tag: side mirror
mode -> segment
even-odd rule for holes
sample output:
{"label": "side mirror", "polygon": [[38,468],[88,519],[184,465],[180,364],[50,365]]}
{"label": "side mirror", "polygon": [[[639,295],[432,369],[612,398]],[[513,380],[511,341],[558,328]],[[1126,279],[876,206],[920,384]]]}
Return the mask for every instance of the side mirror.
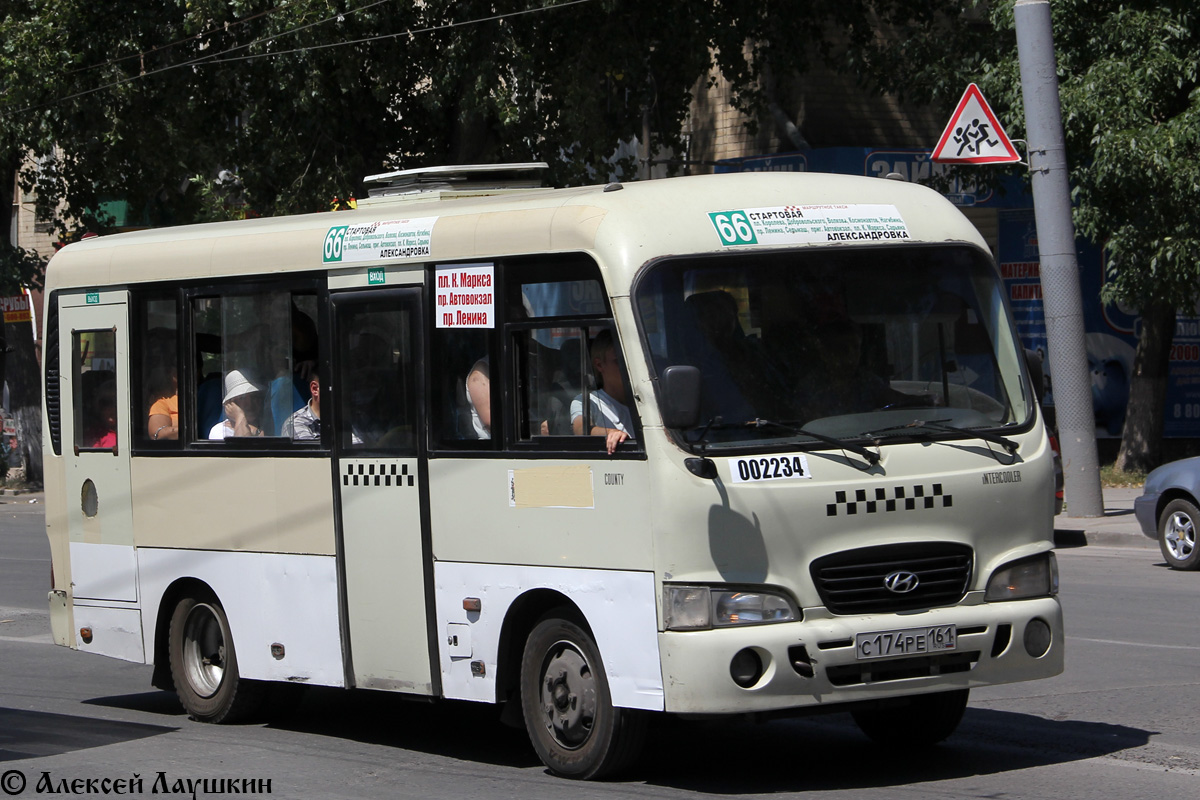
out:
{"label": "side mirror", "polygon": [[1027,349],[1026,348],[1025,353],[1026,362],[1036,396],[1033,400],[1039,405],[1045,394],[1045,382],[1042,355],[1036,351]]}
{"label": "side mirror", "polygon": [[665,368],[660,376],[661,406],[661,416],[665,427],[683,429],[695,427],[699,423],[700,410],[701,371],[695,366],[673,365]]}

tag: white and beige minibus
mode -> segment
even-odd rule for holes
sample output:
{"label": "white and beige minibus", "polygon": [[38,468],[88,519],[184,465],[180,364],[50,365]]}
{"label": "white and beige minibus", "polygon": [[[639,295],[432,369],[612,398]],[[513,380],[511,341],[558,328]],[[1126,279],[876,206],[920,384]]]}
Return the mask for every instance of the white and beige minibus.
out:
{"label": "white and beige minibus", "polygon": [[503,165],[375,175],[376,192],[355,210],[160,229],[88,239],[63,248],[48,265],[44,432],[48,530],[54,560],[50,612],[57,644],[154,666],[153,685],[174,690],[193,719],[220,723],[248,715],[274,683],[355,688],[502,704],[551,771],[579,779],[608,775],[632,763],[654,712],[685,716],[849,711],[871,739],[910,746],[942,740],[958,725],[972,687],[1051,677],[1063,669],[1063,632],[1052,541],[1053,465],[1029,363],[1015,336],[1001,280],[980,234],[935,191],[892,180],[813,174],[714,175],[555,190],[526,187],[524,167]]}

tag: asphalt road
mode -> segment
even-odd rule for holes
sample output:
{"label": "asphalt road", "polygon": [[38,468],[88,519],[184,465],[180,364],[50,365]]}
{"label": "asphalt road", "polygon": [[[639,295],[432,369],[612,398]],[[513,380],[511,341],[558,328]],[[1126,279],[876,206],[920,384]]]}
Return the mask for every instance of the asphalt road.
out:
{"label": "asphalt road", "polygon": [[1068,638],[1067,672],[1053,680],[976,690],[960,729],[949,741],[918,758],[891,755],[868,742],[845,715],[756,723],[737,721],[686,723],[665,720],[655,728],[644,764],[622,783],[570,784],[546,774],[521,732],[505,728],[492,708],[463,703],[422,704],[379,693],[311,690],[287,713],[243,726],[209,726],[189,721],[170,694],[149,687],[150,668],[51,646],[45,604],[49,567],[40,506],[23,497],[0,497],[0,793],[35,798],[39,784],[63,794],[116,794],[138,775],[143,795],[219,796],[220,781],[267,781],[255,795],[286,798],[562,798],[688,798],[714,795],[825,798],[1195,798],[1200,786],[1200,646],[1200,573],[1170,572],[1152,549],[1089,547],[1059,551]]}

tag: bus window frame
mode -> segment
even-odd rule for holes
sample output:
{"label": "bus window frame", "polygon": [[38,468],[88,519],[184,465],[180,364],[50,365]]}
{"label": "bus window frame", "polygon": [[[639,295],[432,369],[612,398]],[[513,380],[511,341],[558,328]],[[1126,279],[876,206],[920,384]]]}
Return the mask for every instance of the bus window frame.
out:
{"label": "bus window frame", "polygon": [[[82,362],[83,356],[80,346],[82,336],[86,334],[107,334],[112,336],[115,356],[117,328],[85,328],[71,328],[68,333],[71,339],[71,360],[72,447],[75,455],[94,453],[118,455],[118,444],[108,447],[91,446],[82,444],[86,417],[88,413],[87,404],[95,401],[95,396],[84,397]],[[116,385],[120,380],[118,365],[113,367],[114,402],[116,402]],[[100,387],[92,385],[88,394]],[[118,404],[116,410],[119,415],[121,410]],[[117,429],[121,425],[118,416]]]}
{"label": "bus window frame", "polygon": [[[586,335],[589,328],[607,329],[611,332],[619,349],[620,339],[613,317],[549,317],[505,325],[505,340],[509,345],[507,352],[512,365],[506,386],[514,400],[506,412],[512,434],[507,443],[507,450],[511,453],[527,456],[532,453],[565,455],[571,457],[599,455],[608,458],[644,458],[643,433],[636,402],[628,404],[634,424],[630,438],[620,444],[611,456],[604,452],[603,437],[590,434],[555,435],[521,438],[523,402],[521,388],[520,362],[517,358],[517,349],[513,344],[516,336],[527,331],[555,328],[575,328],[584,332],[587,342],[581,351],[583,375],[589,374],[591,367],[590,344],[594,337]],[[625,358],[621,357],[621,375],[627,387],[632,387]],[[585,399],[591,392],[583,378],[581,388]]]}
{"label": "bus window frame", "polygon": [[[656,270],[679,261],[700,264],[717,261],[737,255],[770,258],[788,255],[799,257],[819,257],[820,252],[831,248],[810,246],[801,248],[775,248],[753,251],[674,254],[655,257],[643,263],[637,270],[630,283],[630,295],[638,341],[653,388],[652,402],[660,409],[664,401],[659,373],[656,368],[645,321],[639,309],[644,284]],[[983,255],[1002,290],[1003,282],[996,263],[989,253],[962,241],[935,242],[915,241],[908,243],[893,243],[882,245],[836,248],[837,253],[883,251],[887,249],[972,249]],[[735,456],[797,451],[817,452],[830,450],[830,446],[817,441],[801,442],[785,440],[737,447],[723,448],[720,455]],[[1041,415],[1040,407],[1035,399],[1025,421],[1010,427],[995,426],[981,429],[1007,435],[1022,435],[1032,430]],[[663,428],[667,436],[680,449],[691,454],[704,454],[704,443],[689,442],[683,429]],[[1028,397],[1036,398],[1027,364],[1023,359],[1020,368],[1019,386]],[[923,435],[897,436],[887,438],[886,444],[901,444],[929,440]],[[962,440],[965,434],[945,433],[944,438],[949,441]],[[1021,343],[1014,333],[1014,344],[1020,353]]]}
{"label": "bus window frame", "polygon": [[[140,334],[145,328],[146,300],[166,299],[174,292],[176,301],[178,374],[180,386],[196,387],[194,304],[195,299],[251,295],[266,292],[286,292],[290,296],[297,294],[311,294],[316,297],[318,342],[317,372],[321,377],[323,393],[328,392],[329,345],[327,333],[329,329],[328,287],[327,274],[321,271],[312,271],[271,280],[261,275],[217,281],[141,284],[130,287],[133,329]],[[178,440],[150,442],[132,435],[131,454],[135,456],[176,457],[228,455],[234,457],[280,456],[306,458],[329,458],[332,448],[332,436],[324,425],[321,440],[298,440],[278,436],[213,440],[198,438],[194,416],[195,388],[180,392],[179,401],[180,436]],[[130,355],[130,404],[138,413],[131,415],[131,423],[145,417],[139,398],[145,387],[145,378],[142,374],[144,346],[140,336],[134,336]]]}
{"label": "bus window frame", "polygon": [[[519,437],[519,364],[512,346],[513,335],[522,331],[558,327],[609,328],[620,345],[612,304],[599,263],[587,252],[575,251],[559,253],[537,253],[514,256],[428,262],[425,269],[427,327],[426,358],[426,405],[429,412],[426,439],[427,452],[434,458],[593,458],[646,460],[642,428],[635,401],[629,404],[636,432],[611,455],[605,453],[600,437],[587,435],[538,437],[526,440]],[[492,415],[492,437],[488,440],[465,439],[453,446],[444,445],[433,421],[438,419],[433,409],[437,400],[432,393],[445,376],[435,373],[437,366],[432,343],[439,330],[454,330],[437,327],[436,274],[439,268],[490,262],[494,268],[495,325],[487,329],[488,353],[491,358],[491,403],[501,411]],[[524,311],[521,295],[522,285],[574,281],[596,279],[604,306],[604,313],[529,317]],[[633,387],[623,358],[622,371],[627,386]],[[590,357],[584,349],[584,367],[590,370]]]}

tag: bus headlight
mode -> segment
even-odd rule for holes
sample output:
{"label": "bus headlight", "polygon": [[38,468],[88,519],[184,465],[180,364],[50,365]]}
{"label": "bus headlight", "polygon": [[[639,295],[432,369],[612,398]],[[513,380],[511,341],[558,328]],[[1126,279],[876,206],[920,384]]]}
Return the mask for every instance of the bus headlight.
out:
{"label": "bus headlight", "polygon": [[760,624],[793,621],[797,618],[796,608],[788,596],[780,592],[757,590],[726,590],[700,586],[665,586],[664,591],[664,616],[666,630],[699,630],[748,624]]}
{"label": "bus headlight", "polygon": [[1003,601],[1057,595],[1059,582],[1056,558],[1052,551],[1036,556],[1009,563],[996,570],[989,579],[985,595],[985,601]]}

